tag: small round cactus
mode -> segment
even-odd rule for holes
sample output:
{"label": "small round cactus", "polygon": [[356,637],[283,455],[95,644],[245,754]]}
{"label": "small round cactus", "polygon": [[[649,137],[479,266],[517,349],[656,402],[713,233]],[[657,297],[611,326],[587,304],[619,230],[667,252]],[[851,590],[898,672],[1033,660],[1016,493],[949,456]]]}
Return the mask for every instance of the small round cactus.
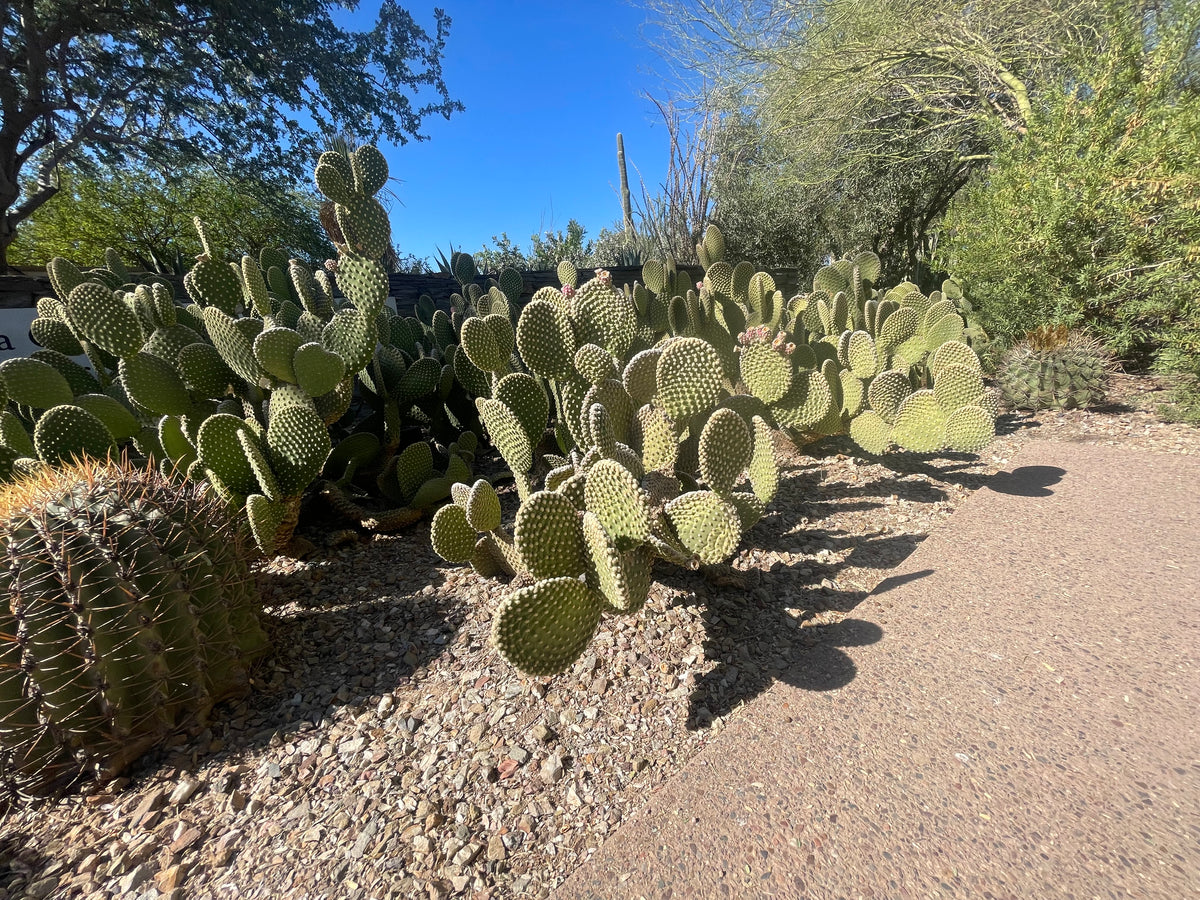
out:
{"label": "small round cactus", "polygon": [[1030,333],[1007,352],[1000,363],[997,378],[1003,400],[1010,408],[1030,410],[1084,407],[1103,400],[1109,372],[1113,369],[1113,358],[1101,343],[1082,334],[1060,326],[1042,328]]}

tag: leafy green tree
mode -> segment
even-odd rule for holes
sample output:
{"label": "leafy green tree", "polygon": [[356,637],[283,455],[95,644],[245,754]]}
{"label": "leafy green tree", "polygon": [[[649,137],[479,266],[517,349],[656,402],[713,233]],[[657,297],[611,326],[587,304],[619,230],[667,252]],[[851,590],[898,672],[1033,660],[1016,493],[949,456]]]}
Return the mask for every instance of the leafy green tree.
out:
{"label": "leafy green tree", "polygon": [[[972,173],[986,166],[994,142],[1005,133],[1023,134],[1040,91],[1054,84],[1074,59],[1103,46],[1111,12],[1105,0],[807,0],[648,0],[659,11],[663,48],[683,71],[685,84],[702,84],[702,92],[718,99],[716,121],[735,130],[749,178],[713,181],[716,207],[749,206],[771,192],[805,191],[809,210],[817,210],[835,252],[868,246],[880,253],[891,278],[903,274],[920,280],[933,226]],[[739,219],[752,228],[755,220],[743,215]]]}
{"label": "leafy green tree", "polygon": [[[119,3],[72,0],[20,0],[0,5],[0,272],[7,267],[7,253],[19,226],[60,190],[58,171],[64,164],[100,163],[117,169],[137,160],[217,163],[245,178],[274,173],[306,176],[324,135],[350,131],[356,138],[404,143],[418,137],[424,117],[463,109],[449,96],[440,65],[451,20],[441,9],[434,10],[435,30],[432,36],[393,0],[382,0],[375,27],[360,32],[337,26],[332,14],[345,4],[331,0],[180,0],[170,3],[147,0]],[[314,134],[304,120],[315,121],[322,134]]]}
{"label": "leafy green tree", "polygon": [[8,257],[17,266],[43,266],[54,256],[62,256],[84,265],[102,265],[105,248],[113,247],[130,261],[148,270],[175,272],[188,267],[202,251],[193,222],[195,215],[215,227],[213,233],[227,252],[256,254],[263,246],[276,246],[308,263],[318,265],[335,252],[318,218],[319,200],[312,191],[289,188],[284,184],[248,179],[237,184],[208,170],[176,176],[141,167],[94,174],[65,169],[60,177],[60,192],[54,203],[48,204],[21,229]]}
{"label": "leafy green tree", "polygon": [[507,266],[525,271],[554,269],[560,261],[569,260],[579,266],[588,266],[593,247],[592,242],[585,239],[586,228],[572,218],[565,232],[548,230],[540,234],[531,235],[530,251],[525,252],[510,239],[506,232],[492,238],[492,247],[485,246],[473,255],[477,266],[481,271],[496,272]]}
{"label": "leafy green tree", "polygon": [[1113,29],[1111,48],[1034,107],[1024,136],[1004,135],[988,170],[955,201],[943,222],[937,260],[964,282],[986,328],[1012,337],[1044,324],[1080,325],[1096,333],[1127,362],[1155,364],[1160,371],[1200,374],[1200,129],[1200,6],[1180,0],[1149,4]]}

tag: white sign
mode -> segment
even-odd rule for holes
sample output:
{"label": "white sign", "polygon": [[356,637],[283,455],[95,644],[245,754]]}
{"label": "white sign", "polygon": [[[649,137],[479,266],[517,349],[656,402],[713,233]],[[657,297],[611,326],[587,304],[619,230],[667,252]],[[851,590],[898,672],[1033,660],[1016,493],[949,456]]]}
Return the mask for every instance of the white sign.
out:
{"label": "white sign", "polygon": [[33,342],[29,332],[32,321],[37,317],[37,310],[33,308],[18,308],[14,309],[0,309],[0,361],[11,358],[28,356],[41,348]]}

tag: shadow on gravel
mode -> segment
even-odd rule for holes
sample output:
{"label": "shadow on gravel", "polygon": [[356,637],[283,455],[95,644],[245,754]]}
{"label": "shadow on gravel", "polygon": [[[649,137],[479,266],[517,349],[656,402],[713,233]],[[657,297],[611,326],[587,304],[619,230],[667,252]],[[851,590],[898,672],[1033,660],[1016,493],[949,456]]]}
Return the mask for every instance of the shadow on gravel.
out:
{"label": "shadow on gravel", "polygon": [[987,480],[986,487],[994,492],[1025,497],[1047,497],[1054,493],[1049,487],[1060,482],[1066,473],[1064,469],[1051,466],[1022,466],[1010,472],[999,472]]}
{"label": "shadow on gravel", "polygon": [[[29,837],[19,833],[0,838],[0,889],[6,897],[46,896],[49,892],[41,893],[30,888],[41,880],[44,873],[53,861],[48,857],[28,847]],[[52,884],[57,884],[58,876],[54,875]]]}
{"label": "shadow on gravel", "polygon": [[[450,648],[466,614],[462,604],[438,595],[443,578],[429,544],[427,527],[417,527],[381,544],[357,544],[315,554],[304,569],[290,574],[263,573],[260,581],[266,607],[263,623],[274,645],[274,655],[264,660],[254,672],[253,691],[243,699],[219,705],[211,714],[205,730],[184,746],[159,750],[146,755],[128,775],[149,773],[165,763],[180,765],[179,754],[186,754],[188,766],[213,754],[265,746],[273,740],[314,730],[341,707],[358,707],[417,674]],[[338,567],[338,582],[344,581],[346,569],[362,576],[354,591],[337,597],[322,588],[322,571]]]}

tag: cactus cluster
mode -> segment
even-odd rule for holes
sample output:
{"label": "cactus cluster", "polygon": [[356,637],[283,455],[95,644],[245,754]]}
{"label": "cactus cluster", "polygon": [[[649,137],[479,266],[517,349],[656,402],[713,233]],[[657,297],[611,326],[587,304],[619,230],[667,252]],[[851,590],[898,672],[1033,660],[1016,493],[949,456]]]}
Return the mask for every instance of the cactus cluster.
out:
{"label": "cactus cluster", "polygon": [[1028,334],[1004,354],[997,372],[997,380],[1003,401],[1012,409],[1036,410],[1043,409],[1066,409],[1089,406],[1102,400],[1106,391],[1108,376],[1114,365],[1112,356],[1100,342],[1065,327],[1048,326]]}
{"label": "cactus cluster", "polygon": [[[453,480],[468,479],[479,425],[473,397],[490,392],[489,375],[458,351],[460,326],[475,307],[459,295],[449,314],[424,297],[413,316],[400,316],[387,302],[388,280],[380,258],[391,240],[387,214],[375,196],[388,178],[387,164],[375,147],[363,146],[349,153],[325,152],[316,167],[316,183],[333,204],[339,258],[315,273],[271,247],[233,263],[218,254],[220,233],[197,221],[205,253],[184,279],[187,301],[179,304],[165,279],[135,283],[114,252],[108,255],[108,269],[85,272],[58,258],[48,268],[57,297],[40,300],[32,332],[44,349],[0,367],[0,477],[83,456],[101,459],[122,449],[208,484],[230,507],[243,512],[261,550],[270,555],[288,542],[305,493],[323,472],[322,492],[344,511],[397,503],[402,509],[360,517],[373,523],[411,521],[447,496]],[[407,446],[424,442],[440,463],[412,490],[399,463]],[[476,278],[458,254],[464,283]],[[489,299],[471,282],[471,300]]]}
{"label": "cactus cluster", "polygon": [[257,616],[258,594],[247,567],[251,554],[243,532],[220,504],[197,487],[170,480],[153,468],[90,461],[62,467],[45,467],[0,489],[0,533],[6,560],[0,574],[0,728],[0,790],[11,795],[41,794],[84,775],[108,780],[182,724],[204,717],[214,704],[249,689],[248,667],[269,649]]}
{"label": "cactus cluster", "polygon": [[434,547],[448,562],[471,563],[482,575],[528,573],[534,583],[507,596],[496,613],[492,638],[503,656],[524,672],[543,675],[564,670],[581,654],[603,615],[635,613],[645,601],[654,559],[691,566],[720,564],[729,558],[772,500],[780,478],[774,451],[775,432],[830,434],[847,431],[866,448],[879,453],[893,443],[912,450],[982,447],[992,436],[994,415],[957,306],[940,291],[928,298],[910,284],[883,293],[874,287],[880,261],[871,253],[839,261],[817,273],[812,293],[786,301],[771,277],[747,264],[729,265],[719,230],[709,227],[697,249],[706,275],[695,285],[670,260],[645,263],[642,283],[620,289],[603,269],[584,284],[571,264],[559,266],[560,288],[541,288],[515,318],[511,304],[503,313],[485,309],[462,323],[460,353],[490,375],[490,392],[476,399],[480,419],[515,479],[521,503],[511,535],[495,516],[484,524],[470,515],[465,484],[433,520]]}

